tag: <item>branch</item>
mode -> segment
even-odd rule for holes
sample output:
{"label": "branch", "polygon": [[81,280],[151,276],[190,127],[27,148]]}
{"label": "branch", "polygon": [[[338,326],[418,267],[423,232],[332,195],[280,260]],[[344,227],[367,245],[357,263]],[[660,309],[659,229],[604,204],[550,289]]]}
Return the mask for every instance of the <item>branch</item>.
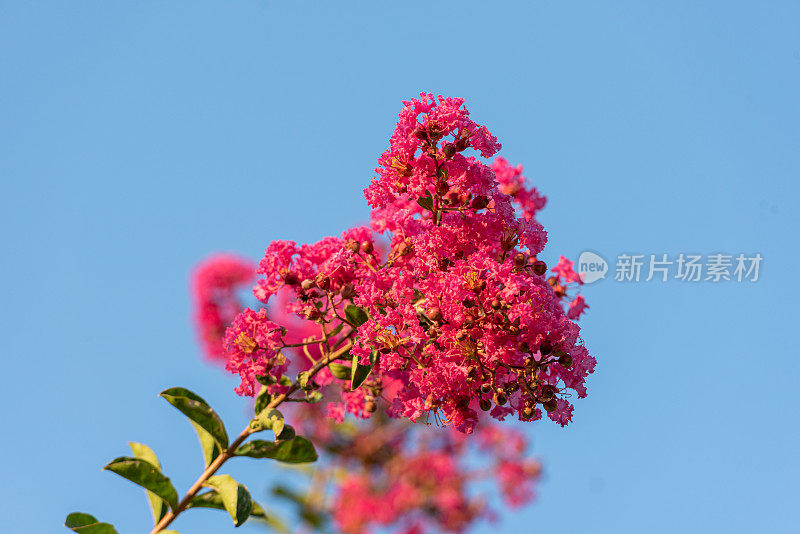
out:
{"label": "branch", "polygon": [[[221,453],[205,470],[190,488],[174,510],[170,510],[153,529],[150,534],[157,534],[169,526],[188,506],[192,500],[203,487],[206,481],[217,472],[222,465],[234,455],[236,451],[254,431],[248,425],[226,450]],[[308,372],[311,378],[329,364],[352,348],[353,343],[350,339],[343,347],[329,354],[314,365]],[[285,401],[301,387],[296,380],[286,392],[275,397],[262,411],[276,408]]]}

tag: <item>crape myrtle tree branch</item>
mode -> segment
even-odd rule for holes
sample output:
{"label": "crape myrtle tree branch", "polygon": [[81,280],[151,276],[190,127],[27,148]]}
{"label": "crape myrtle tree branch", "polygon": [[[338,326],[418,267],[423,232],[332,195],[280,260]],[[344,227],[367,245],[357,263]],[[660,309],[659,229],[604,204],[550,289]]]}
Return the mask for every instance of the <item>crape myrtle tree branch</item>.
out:
{"label": "crape myrtle tree branch", "polygon": [[[452,456],[472,443],[498,453],[497,479],[510,495],[517,481],[538,477],[538,465],[522,461],[523,446],[493,423],[511,416],[530,422],[545,416],[564,426],[573,418],[572,396],[586,396],[585,380],[596,364],[584,346],[576,320],[587,307],[581,295],[567,296],[582,281],[563,255],[548,278],[546,264],[538,258],[548,238],[536,215],[547,200],[525,183],[521,167],[512,167],[501,157],[488,166],[475,157],[492,157],[501,147],[485,126],[472,122],[462,100],[426,94],[405,102],[388,148],[365,195],[372,209],[370,227],[357,227],[312,244],[273,240],[258,265],[254,294],[261,306],[242,309],[233,289],[252,280],[253,267],[233,256],[221,256],[195,272],[196,317],[205,353],[242,379],[236,393],[255,398],[255,416],[248,427],[230,444],[222,420],[201,397],[183,388],[170,388],[161,395],[190,419],[201,441],[207,467],[181,500],[150,448],[132,443],[133,456],[117,458],[105,467],[147,489],[155,523],[152,533],[163,532],[182,512],[199,507],[227,510],[237,527],[251,516],[269,521],[272,516],[253,500],[245,487],[227,475],[216,474],[229,458],[241,456],[301,464],[318,459],[312,440],[342,460],[338,465],[358,466],[359,474],[339,484],[337,499],[371,504],[360,513],[333,514],[341,532],[361,532],[375,522],[385,526],[397,520],[421,533],[426,521],[420,509],[438,510],[440,530],[461,530],[479,515],[477,505],[456,499],[471,476]],[[66,526],[77,532],[100,534],[116,532],[112,526],[84,513],[68,515]],[[380,499],[393,500],[386,487],[418,496],[409,507],[386,510]],[[381,457],[353,446],[353,435],[373,444],[380,435],[391,436],[377,448],[392,453]],[[444,432],[407,439],[409,428],[430,428],[416,422],[437,422]],[[291,412],[311,440],[300,437],[277,407],[296,406]],[[361,421],[356,432],[341,436],[346,412]],[[276,439],[246,441],[253,433],[271,429]],[[403,432],[388,431],[404,419]],[[511,498],[521,504],[529,493]]]}

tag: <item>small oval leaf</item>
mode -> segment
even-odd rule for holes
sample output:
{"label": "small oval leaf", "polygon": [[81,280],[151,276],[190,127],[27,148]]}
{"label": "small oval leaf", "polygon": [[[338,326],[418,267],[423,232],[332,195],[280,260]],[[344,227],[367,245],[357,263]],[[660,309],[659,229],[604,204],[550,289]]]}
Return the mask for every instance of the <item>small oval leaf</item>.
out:
{"label": "small oval leaf", "polygon": [[178,501],[177,493],[169,478],[162,474],[159,469],[148,461],[136,458],[124,457],[118,457],[103,468],[109,470],[137,484],[150,491],[165,501],[172,509],[176,508]]}
{"label": "small oval leaf", "polygon": [[351,376],[352,371],[351,367],[342,364],[334,363],[329,363],[328,367],[335,378],[343,380],[349,380]]}
{"label": "small oval leaf", "polygon": [[207,403],[204,399],[185,388],[175,387],[164,391],[159,395],[161,396],[180,411],[201,428],[210,434],[222,450],[226,449],[228,445],[228,437],[224,426],[221,419]]}
{"label": "small oval leaf", "polygon": [[365,310],[357,306],[351,304],[345,307],[345,315],[348,321],[357,327],[362,325],[368,321],[369,317]]}
{"label": "small oval leaf", "polygon": [[209,478],[204,485],[215,489],[221,498],[223,506],[228,511],[232,518],[236,527],[244,523],[251,514],[252,508],[252,501],[249,492],[245,486],[237,482],[229,475],[216,475]]}
{"label": "small oval leaf", "polygon": [[296,436],[290,440],[282,441],[275,443],[262,440],[253,440],[239,447],[235,453],[236,456],[240,456],[254,458],[265,458],[274,459],[286,463],[308,463],[316,461],[318,456],[312,443],[306,439],[299,436]]}
{"label": "small oval leaf", "polygon": [[[129,442],[134,457],[149,462],[160,471],[161,467],[157,457],[153,451],[147,445],[134,442]],[[163,500],[151,491],[146,490],[146,492],[155,524],[157,524],[166,514],[168,510],[167,505]]]}
{"label": "small oval leaf", "polygon": [[379,357],[379,353],[376,351],[371,352],[371,361],[370,365],[363,365],[359,363],[360,358],[354,354],[352,361],[351,390],[354,390],[361,386],[371,372]]}
{"label": "small oval leaf", "polygon": [[65,521],[65,526],[75,532],[82,534],[119,534],[111,524],[99,522],[96,518],[89,514],[76,512],[68,515]]}
{"label": "small oval leaf", "polygon": [[[212,490],[195,496],[189,504],[187,508],[204,508],[225,510],[221,495],[215,490]],[[265,518],[266,514],[261,506],[255,501],[251,499],[252,505],[250,516],[261,518]]]}

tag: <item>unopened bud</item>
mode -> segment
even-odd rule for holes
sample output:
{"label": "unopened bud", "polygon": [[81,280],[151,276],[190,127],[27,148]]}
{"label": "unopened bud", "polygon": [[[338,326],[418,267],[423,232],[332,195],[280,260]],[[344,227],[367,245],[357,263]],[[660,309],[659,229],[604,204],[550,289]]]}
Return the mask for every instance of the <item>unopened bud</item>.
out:
{"label": "unopened bud", "polygon": [[481,394],[485,395],[490,393],[492,390],[492,388],[490,384],[485,383],[481,385],[480,390]]}
{"label": "unopened bud", "polygon": [[418,127],[413,131],[413,135],[417,138],[421,140],[423,140],[427,139],[428,135],[424,128],[420,127]]}
{"label": "unopened bud", "polygon": [[323,273],[318,273],[315,278],[315,282],[316,286],[326,292],[330,287],[331,283],[330,284],[330,279],[327,275]]}
{"label": "unopened bud", "polygon": [[354,253],[358,253],[360,249],[360,245],[358,241],[352,238],[350,238],[346,240],[345,245],[346,250],[347,250]]}
{"label": "unopened bud", "polygon": [[468,337],[468,333],[462,330],[461,330],[456,334],[456,338],[458,341],[462,341]]}
{"label": "unopened bud", "polygon": [[347,299],[352,299],[356,294],[355,288],[354,288],[353,284],[345,284],[342,288],[341,292],[342,298]]}
{"label": "unopened bud", "polygon": [[554,411],[558,408],[558,405],[556,399],[554,398],[543,403],[543,406],[548,413],[550,413]]}
{"label": "unopened bud", "polygon": [[491,408],[491,403],[492,402],[487,399],[480,399],[479,402],[479,406],[481,410],[485,411],[489,411]]}
{"label": "unopened bud", "polygon": [[364,410],[369,413],[374,413],[377,408],[377,404],[373,401],[371,400],[366,402],[364,406]]}
{"label": "unopened bud", "polygon": [[372,242],[368,241],[363,241],[360,246],[361,250],[365,253],[367,254],[371,254],[374,250],[374,246]]}
{"label": "unopened bud", "polygon": [[515,254],[513,258],[515,266],[518,268],[522,268],[526,266],[527,264],[527,256],[523,253],[520,252]]}
{"label": "unopened bud", "polygon": [[441,196],[445,195],[449,191],[450,187],[448,183],[443,180],[441,180],[436,183],[436,193]]}
{"label": "unopened bud", "polygon": [[573,359],[571,355],[567,354],[564,354],[558,358],[558,363],[569,370],[572,367],[573,363]]}
{"label": "unopened bud", "polygon": [[490,201],[488,197],[481,195],[476,197],[471,201],[470,207],[475,210],[481,210],[487,207]]}
{"label": "unopened bud", "polygon": [[531,419],[533,417],[534,413],[534,408],[531,406],[525,406],[522,411],[522,414],[523,418],[527,419]]}
{"label": "unopened bud", "polygon": [[291,286],[296,285],[300,282],[296,274],[291,272],[292,271],[286,271],[283,275],[283,279],[285,284]]}
{"label": "unopened bud", "polygon": [[310,279],[306,279],[301,282],[301,288],[306,291],[312,289],[315,285],[314,281]]}
{"label": "unopened bud", "polygon": [[307,320],[314,320],[318,319],[321,315],[319,309],[316,308],[316,306],[306,306],[303,310],[303,314]]}
{"label": "unopened bud", "polygon": [[518,243],[518,239],[517,230],[513,228],[504,228],[502,231],[500,240],[501,246],[504,251],[509,251],[513,249]]}
{"label": "unopened bud", "polygon": [[501,392],[496,395],[496,403],[501,406],[505,405],[506,404],[508,399],[506,394]]}
{"label": "unopened bud", "polygon": [[540,260],[537,260],[533,265],[533,269],[534,273],[540,276],[545,274],[547,271],[547,266],[545,262]]}
{"label": "unopened bud", "polygon": [[473,300],[467,298],[462,301],[462,305],[466,308],[471,308],[476,305],[475,304]]}
{"label": "unopened bud", "polygon": [[497,310],[501,308],[502,307],[502,303],[500,300],[496,299],[495,299],[491,302],[490,306],[491,304],[492,309]]}
{"label": "unopened bud", "polygon": [[539,350],[542,355],[546,356],[552,353],[553,349],[553,348],[549,341],[545,340],[543,340],[540,344]]}
{"label": "unopened bud", "polygon": [[450,158],[454,156],[456,152],[457,152],[456,147],[453,143],[447,143],[443,146],[442,150],[443,154],[448,158]]}
{"label": "unopened bud", "polygon": [[429,319],[430,319],[435,322],[441,322],[443,318],[442,315],[441,309],[438,307],[433,307],[429,309],[427,314]]}

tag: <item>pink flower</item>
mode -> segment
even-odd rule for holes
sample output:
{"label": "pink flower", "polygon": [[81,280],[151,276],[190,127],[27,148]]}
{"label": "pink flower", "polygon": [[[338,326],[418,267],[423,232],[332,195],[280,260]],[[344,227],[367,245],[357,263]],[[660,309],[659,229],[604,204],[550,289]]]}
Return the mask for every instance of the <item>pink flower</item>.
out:
{"label": "pink flower", "polygon": [[258,390],[258,379],[269,375],[277,380],[282,376],[287,364],[286,359],[279,351],[282,346],[282,338],[283,329],[267,319],[266,310],[262,309],[257,312],[246,308],[234,321],[225,333],[224,342],[227,357],[226,370],[240,375],[241,383],[236,391],[241,395],[253,396]]}
{"label": "pink flower", "polygon": [[242,308],[236,293],[255,278],[255,267],[251,261],[232,254],[218,254],[205,259],[194,269],[191,279],[192,296],[194,312],[194,323],[205,357],[210,360],[225,360],[222,341],[225,330]]}
{"label": "pink flower", "polygon": [[578,295],[571,301],[567,314],[568,318],[572,320],[577,320],[584,311],[590,307],[586,304],[583,295]]}

